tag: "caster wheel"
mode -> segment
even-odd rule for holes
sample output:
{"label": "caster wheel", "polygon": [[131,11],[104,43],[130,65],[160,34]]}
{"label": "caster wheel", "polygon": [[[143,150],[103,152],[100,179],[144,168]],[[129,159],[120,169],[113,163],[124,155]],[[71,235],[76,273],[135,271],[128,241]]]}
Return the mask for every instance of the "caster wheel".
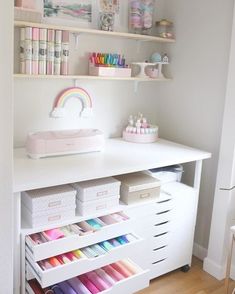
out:
{"label": "caster wheel", "polygon": [[185,273],[189,271],[190,270],[190,266],[188,265],[186,265],[182,267],[181,270],[181,271]]}

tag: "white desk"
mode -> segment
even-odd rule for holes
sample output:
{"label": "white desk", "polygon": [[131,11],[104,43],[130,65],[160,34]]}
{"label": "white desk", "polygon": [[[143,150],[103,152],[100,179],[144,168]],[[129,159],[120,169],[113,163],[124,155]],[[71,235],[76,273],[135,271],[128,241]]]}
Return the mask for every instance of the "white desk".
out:
{"label": "white desk", "polygon": [[151,144],[138,144],[125,142],[121,139],[108,139],[106,143],[105,151],[97,153],[82,154],[34,160],[27,157],[24,149],[16,149],[14,156],[14,188],[15,218],[14,222],[15,226],[15,293],[19,294],[21,263],[20,259],[21,245],[20,239],[22,231],[21,216],[21,192],[27,190],[59,185],[81,181],[111,176],[171,165],[190,162],[196,162],[194,184],[194,188],[199,192],[200,180],[201,174],[202,160],[210,158],[211,154],[207,152],[202,151],[164,140],[160,139],[158,142]]}

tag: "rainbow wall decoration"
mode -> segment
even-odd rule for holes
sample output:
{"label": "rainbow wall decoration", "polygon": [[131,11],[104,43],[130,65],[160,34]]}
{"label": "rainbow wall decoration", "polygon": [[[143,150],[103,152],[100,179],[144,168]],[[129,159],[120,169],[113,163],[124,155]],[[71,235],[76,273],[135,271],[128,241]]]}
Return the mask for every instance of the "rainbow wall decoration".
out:
{"label": "rainbow wall decoration", "polygon": [[87,92],[87,91],[82,88],[78,87],[72,87],[64,90],[58,95],[56,99],[54,105],[53,110],[50,115],[54,118],[61,118],[65,116],[66,114],[66,110],[65,108],[66,104],[70,99],[75,98],[80,100],[82,104],[82,110],[80,114],[81,117],[88,117],[92,116],[92,101],[90,96]]}

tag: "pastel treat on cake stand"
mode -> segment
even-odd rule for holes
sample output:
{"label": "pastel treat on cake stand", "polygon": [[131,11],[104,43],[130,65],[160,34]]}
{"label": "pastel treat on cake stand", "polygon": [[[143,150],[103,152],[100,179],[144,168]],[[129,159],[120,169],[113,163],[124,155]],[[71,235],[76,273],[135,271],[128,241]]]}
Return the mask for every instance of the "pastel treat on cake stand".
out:
{"label": "pastel treat on cake stand", "polygon": [[123,130],[123,139],[126,141],[137,143],[152,143],[157,141],[158,137],[158,127],[154,125],[152,125],[148,123],[146,118],[141,115],[143,114],[139,114],[138,117],[133,120],[132,114],[129,118],[127,127]]}

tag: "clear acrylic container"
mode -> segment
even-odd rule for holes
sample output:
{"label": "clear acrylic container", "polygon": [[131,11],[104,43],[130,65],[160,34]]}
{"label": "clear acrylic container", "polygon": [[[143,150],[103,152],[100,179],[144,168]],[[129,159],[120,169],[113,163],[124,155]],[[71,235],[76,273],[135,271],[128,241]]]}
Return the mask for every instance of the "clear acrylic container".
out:
{"label": "clear acrylic container", "polygon": [[153,25],[153,20],[154,6],[155,0],[129,0],[129,30],[131,33],[148,34],[149,34],[151,29]]}

